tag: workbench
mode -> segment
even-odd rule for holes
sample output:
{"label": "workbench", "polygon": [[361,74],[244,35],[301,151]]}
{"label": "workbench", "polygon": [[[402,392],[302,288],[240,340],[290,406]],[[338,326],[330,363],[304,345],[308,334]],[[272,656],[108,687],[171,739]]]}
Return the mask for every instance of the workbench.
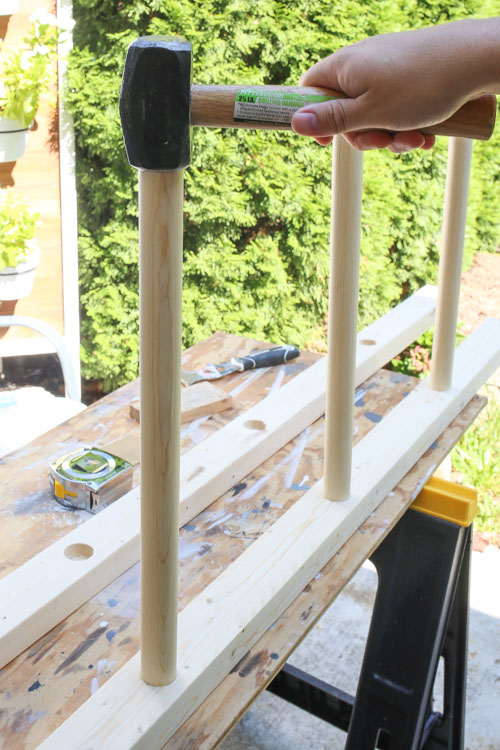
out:
{"label": "workbench", "polygon": [[[0,671],[0,749],[17,750],[34,748],[139,650],[139,564],[136,564]],[[476,395],[419,461],[257,643],[165,745],[167,750],[207,750],[216,746],[281,669],[289,656],[346,584],[406,512],[416,495],[483,407],[485,399]],[[0,519],[2,535],[1,578],[89,518],[87,511],[67,511],[53,499],[47,476],[48,465],[54,458],[86,444],[105,446],[125,436],[139,437],[139,425],[130,417],[130,403],[138,398],[139,385],[137,380],[108,395],[77,416],[0,461]],[[322,474],[324,422],[321,418],[180,530],[179,610],[231,563],[308,489]],[[183,453],[305,369],[322,355],[303,351],[298,359],[279,367],[234,374],[216,383],[233,395],[232,409],[182,425],[182,449]],[[417,385],[418,379],[381,369],[356,390],[354,442],[360,439]],[[266,346],[264,342],[218,333],[183,354],[183,367],[191,370]],[[140,466],[134,469],[134,485],[140,482]]]}

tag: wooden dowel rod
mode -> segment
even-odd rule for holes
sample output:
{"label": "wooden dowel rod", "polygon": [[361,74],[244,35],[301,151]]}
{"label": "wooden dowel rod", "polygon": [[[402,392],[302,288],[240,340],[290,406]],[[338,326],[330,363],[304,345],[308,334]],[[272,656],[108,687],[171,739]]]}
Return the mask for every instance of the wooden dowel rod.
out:
{"label": "wooden dowel rod", "polygon": [[435,329],[432,354],[430,382],[431,388],[441,391],[451,388],[452,379],[458,309],[463,254],[472,147],[472,141],[468,139],[454,138],[449,141],[447,172],[439,270],[438,294]]}
{"label": "wooden dowel rod", "polygon": [[335,136],[333,146],[332,167],[331,260],[329,301],[326,406],[324,496],[333,501],[346,500],[350,496],[354,403],[354,376],[355,370],[360,248],[363,154],[349,146],[342,136]]}
{"label": "wooden dowel rod", "polygon": [[[191,124],[195,126],[222,127],[253,129],[291,130],[290,120],[283,122],[236,121],[234,116],[236,94],[244,89],[253,91],[290,93],[305,96],[317,95],[335,97],[344,97],[343,93],[319,87],[282,86],[274,85],[265,86],[237,85],[192,85],[191,90]],[[486,140],[491,136],[494,128],[496,113],[496,97],[488,93],[478,98],[467,102],[449,118],[445,121],[422,129],[425,133],[439,135],[458,136]],[[300,106],[305,106],[308,102],[304,101]],[[291,109],[290,118],[292,113],[296,109]]]}
{"label": "wooden dowel rod", "polygon": [[176,677],[178,574],[178,527],[180,448],[182,249],[183,174],[181,170],[164,173],[139,171],[140,285],[140,377],[141,407],[141,675],[144,681],[153,685],[166,685]]}

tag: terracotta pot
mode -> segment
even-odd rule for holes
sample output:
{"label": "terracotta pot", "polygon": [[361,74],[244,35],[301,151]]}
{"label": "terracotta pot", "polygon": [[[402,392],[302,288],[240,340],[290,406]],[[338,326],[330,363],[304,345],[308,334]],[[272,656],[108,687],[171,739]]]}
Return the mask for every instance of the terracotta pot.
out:
{"label": "terracotta pot", "polygon": [[20,263],[14,267],[10,266],[5,267],[0,273],[0,300],[16,300],[29,295],[32,291],[36,269],[40,261],[40,252],[37,246],[24,262]]}
{"label": "terracotta pot", "polygon": [[6,118],[0,116],[0,162],[8,162],[15,161],[21,157],[24,153],[28,139],[29,129],[23,127],[19,121]]}

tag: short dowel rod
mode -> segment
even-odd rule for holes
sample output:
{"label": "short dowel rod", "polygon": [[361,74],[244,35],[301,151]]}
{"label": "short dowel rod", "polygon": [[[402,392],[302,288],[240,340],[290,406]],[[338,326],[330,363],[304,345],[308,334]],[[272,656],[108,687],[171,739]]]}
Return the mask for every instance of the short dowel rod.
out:
{"label": "short dowel rod", "polygon": [[472,140],[452,137],[449,142],[447,172],[439,270],[438,295],[431,367],[430,384],[433,389],[442,391],[450,389],[452,380],[458,309],[464,242],[472,147]]}
{"label": "short dowel rod", "polygon": [[328,330],[324,494],[329,500],[346,500],[350,495],[354,406],[354,391],[360,247],[363,154],[349,146],[342,136],[336,136],[333,143],[332,172],[331,253]]}
{"label": "short dowel rod", "polygon": [[182,170],[164,173],[139,171],[140,288],[141,467],[141,675],[144,681],[153,685],[166,685],[176,677],[178,562],[178,527],[180,448],[181,328],[182,264],[183,174]]}

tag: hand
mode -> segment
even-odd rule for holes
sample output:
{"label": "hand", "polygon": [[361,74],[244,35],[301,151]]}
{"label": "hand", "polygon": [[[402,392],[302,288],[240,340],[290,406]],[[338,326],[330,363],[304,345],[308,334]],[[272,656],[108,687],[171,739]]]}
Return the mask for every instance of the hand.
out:
{"label": "hand", "polygon": [[352,146],[361,150],[386,147],[397,154],[415,148],[430,149],[436,137],[424,134],[419,130],[447,119],[469,99],[491,87],[494,91],[499,71],[491,72],[493,50],[500,59],[499,41],[500,19],[489,19],[481,21],[461,21],[425,29],[375,36],[340,50],[317,63],[301,77],[301,85],[326,87],[343,92],[348,98],[303,107],[292,117],[292,128],[299,134],[312,136],[321,146],[331,143],[333,135],[341,133]]}

